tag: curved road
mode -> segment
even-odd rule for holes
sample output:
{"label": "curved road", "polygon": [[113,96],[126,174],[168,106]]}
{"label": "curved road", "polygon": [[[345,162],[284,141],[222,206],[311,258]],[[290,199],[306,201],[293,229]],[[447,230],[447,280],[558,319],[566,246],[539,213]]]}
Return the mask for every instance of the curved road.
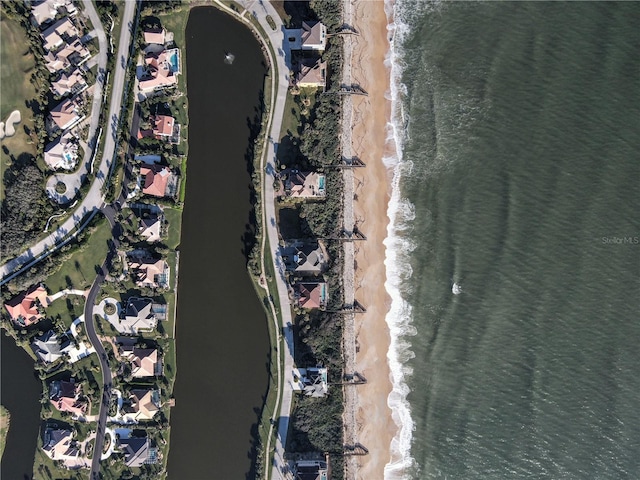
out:
{"label": "curved road", "polygon": [[94,180],[86,196],[76,209],[71,217],[61,225],[58,229],[17,257],[0,266],[0,284],[4,283],[20,273],[21,269],[29,267],[57,250],[70,237],[70,233],[74,230],[87,215],[94,215],[103,203],[102,189],[108,177],[114,157],[118,127],[122,110],[122,99],[126,77],[126,67],[129,58],[132,33],[128,25],[132,25],[138,1],[126,1],[123,15],[121,32],[117,58],[125,61],[115,61],[115,71],[113,75],[113,87],[110,93],[111,99],[106,130],[106,138],[101,161]]}
{"label": "curved road", "polygon": [[97,295],[104,280],[109,271],[110,266],[119,246],[118,239],[122,230],[120,225],[115,222],[116,211],[111,205],[102,209],[112,228],[112,239],[107,257],[91,287],[86,299],[84,314],[87,335],[97,353],[102,372],[102,396],[98,418],[90,475],[91,480],[99,478],[100,460],[105,438],[106,421],[110,400],[110,394],[112,383],[112,376],[106,351],[96,332],[93,311]]}

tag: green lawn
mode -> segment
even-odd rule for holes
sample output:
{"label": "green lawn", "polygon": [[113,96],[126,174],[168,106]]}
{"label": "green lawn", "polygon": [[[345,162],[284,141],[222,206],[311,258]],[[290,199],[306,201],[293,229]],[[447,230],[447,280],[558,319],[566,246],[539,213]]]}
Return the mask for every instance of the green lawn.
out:
{"label": "green lawn", "polygon": [[90,287],[96,276],[96,268],[100,267],[106,258],[108,250],[108,246],[107,242],[111,237],[111,229],[107,220],[103,218],[95,227],[87,227],[95,229],[78,250],[73,253],[69,259],[63,262],[59,270],[47,279],[46,284],[49,290],[52,294],[67,288],[73,288],[83,290]]}
{"label": "green lawn", "polygon": [[[169,223],[168,228],[168,236],[165,240],[166,245],[171,249],[174,250],[179,246],[180,242],[181,234],[182,210],[177,208],[165,207],[164,212],[166,219]],[[184,178],[182,178],[180,182],[184,182]]]}
{"label": "green lawn", "polygon": [[[0,121],[4,121],[13,110],[20,110],[22,118],[21,124],[16,125],[16,135],[2,140],[3,151],[0,155],[0,174],[1,176],[11,163],[11,156],[16,158],[25,153],[35,156],[36,152],[36,145],[32,143],[24,128],[34,131],[31,111],[26,108],[25,101],[30,100],[36,97],[35,87],[30,82],[30,74],[36,64],[28,49],[27,37],[21,26],[13,20],[3,17],[0,21],[0,62],[2,66],[0,70]],[[4,185],[3,182],[0,186],[0,199],[4,198]],[[9,154],[4,153],[4,147],[8,150]]]}
{"label": "green lawn", "polygon": [[73,295],[66,297],[67,298],[62,297],[56,300],[46,308],[46,316],[54,320],[59,316],[63,323],[66,329],[68,329],[73,321],[83,314],[85,302],[84,297]]}

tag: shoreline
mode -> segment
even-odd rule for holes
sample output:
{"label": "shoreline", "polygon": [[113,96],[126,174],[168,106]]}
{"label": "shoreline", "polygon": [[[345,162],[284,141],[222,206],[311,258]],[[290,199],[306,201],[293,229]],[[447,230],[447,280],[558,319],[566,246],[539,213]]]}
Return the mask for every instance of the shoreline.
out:
{"label": "shoreline", "polygon": [[391,107],[389,96],[391,71],[386,61],[390,52],[388,32],[389,21],[383,1],[356,3],[354,23],[359,36],[354,37],[352,71],[354,83],[360,83],[368,93],[367,97],[354,98],[352,143],[354,155],[360,156],[367,167],[354,170],[354,209],[357,225],[368,238],[356,246],[356,276],[355,281],[356,299],[368,310],[355,318],[356,346],[356,369],[367,378],[367,383],[357,388],[356,399],[356,432],[359,442],[369,450],[369,455],[358,457],[356,479],[382,478],[386,465],[392,461],[392,442],[398,431],[387,401],[393,389],[390,366],[387,359],[391,343],[390,333],[386,318],[391,306],[391,299],[385,287],[387,277],[385,264],[386,252],[384,241],[387,237],[388,207],[391,196],[392,171],[382,161],[391,152],[387,140],[387,126],[390,121]]}

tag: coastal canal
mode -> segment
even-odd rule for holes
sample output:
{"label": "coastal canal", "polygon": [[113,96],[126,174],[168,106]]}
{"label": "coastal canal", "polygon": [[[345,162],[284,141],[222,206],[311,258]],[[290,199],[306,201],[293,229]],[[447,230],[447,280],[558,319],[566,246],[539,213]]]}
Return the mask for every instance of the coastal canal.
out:
{"label": "coastal canal", "polygon": [[0,479],[20,479],[32,477],[35,453],[40,424],[40,408],[41,384],[35,374],[33,361],[22,348],[18,347],[13,339],[5,336],[3,331],[1,337],[1,394],[0,399],[11,415],[9,431],[0,469]]}
{"label": "coastal canal", "polygon": [[[244,250],[245,240],[251,237],[250,224],[251,201],[250,177],[246,155],[251,139],[251,125],[258,121],[260,102],[266,68],[259,43],[246,27],[213,7],[198,7],[191,10],[186,31],[186,55],[189,113],[189,151],[180,253],[177,323],[177,376],[174,392],[176,404],[171,413],[171,443],[168,464],[169,478],[253,478],[257,424],[268,386],[269,341],[265,314],[248,275]],[[235,57],[231,65],[224,59],[230,52]]]}

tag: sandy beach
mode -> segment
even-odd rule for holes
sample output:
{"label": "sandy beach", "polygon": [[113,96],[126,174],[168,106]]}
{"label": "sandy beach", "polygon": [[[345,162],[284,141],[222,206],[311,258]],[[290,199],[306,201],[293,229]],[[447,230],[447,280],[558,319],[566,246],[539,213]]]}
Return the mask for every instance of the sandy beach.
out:
{"label": "sandy beach", "polygon": [[390,113],[390,102],[384,97],[389,88],[389,71],[383,63],[389,49],[387,22],[383,1],[356,2],[354,20],[359,36],[353,38],[352,79],[368,92],[367,97],[353,96],[353,123],[352,144],[353,152],[363,160],[367,167],[355,169],[355,216],[358,227],[366,236],[368,240],[356,244],[356,298],[367,310],[365,314],[356,315],[355,325],[357,350],[356,367],[367,379],[367,383],[357,388],[357,438],[369,451],[369,455],[358,457],[357,479],[383,478],[384,467],[390,461],[390,443],[397,430],[387,403],[387,398],[392,388],[387,357],[390,338],[385,318],[391,301],[385,290],[385,248],[383,244],[388,223],[387,206],[389,200],[390,176],[382,161],[385,150],[386,126]]}

